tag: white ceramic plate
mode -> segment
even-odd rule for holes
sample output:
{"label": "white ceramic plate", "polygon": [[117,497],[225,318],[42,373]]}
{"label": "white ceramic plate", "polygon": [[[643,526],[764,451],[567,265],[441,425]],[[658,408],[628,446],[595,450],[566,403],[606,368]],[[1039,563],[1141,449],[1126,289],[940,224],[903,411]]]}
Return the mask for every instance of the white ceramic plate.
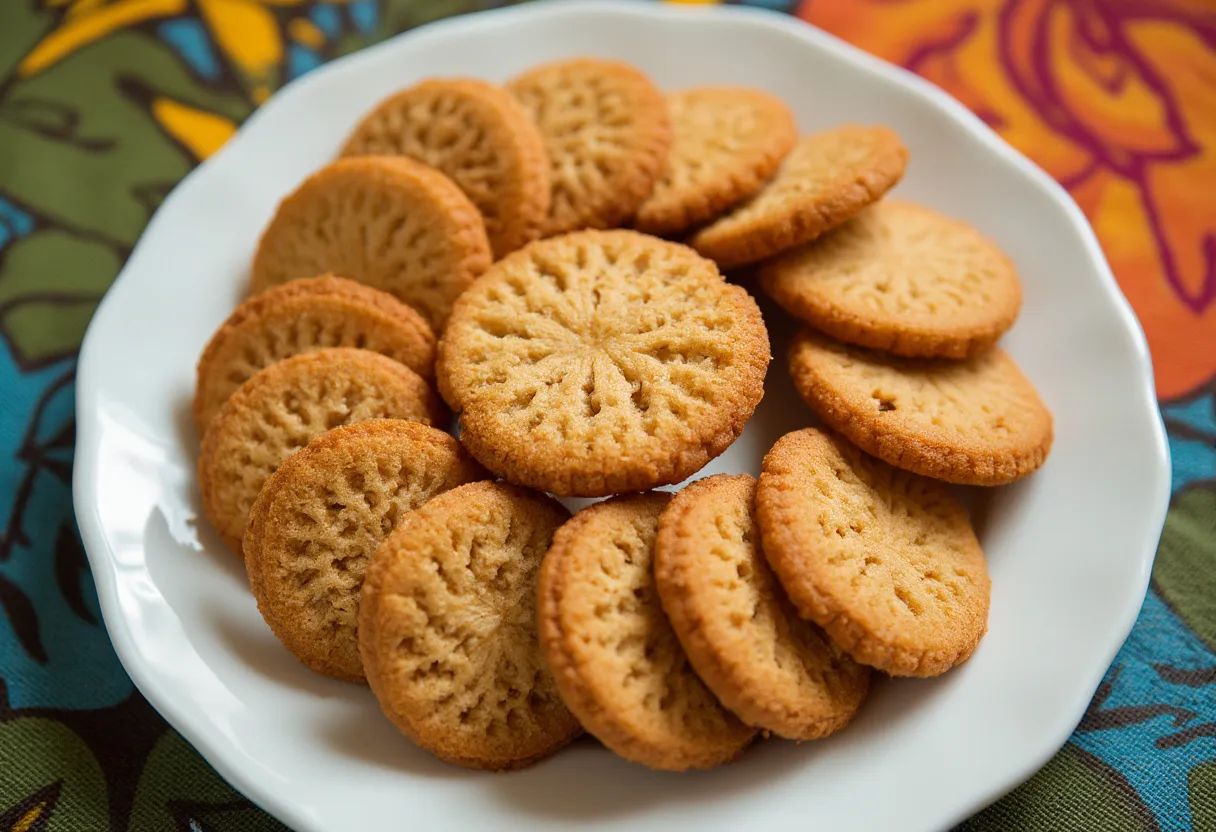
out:
{"label": "white ceramic plate", "polygon": [[[931,829],[956,823],[1031,775],[1065,741],[1138,614],[1168,499],[1168,460],[1144,339],[1081,213],[1061,188],[938,89],[790,18],[747,9],[572,2],[530,5],[434,24],[313,72],[272,99],[220,153],[187,178],[159,210],[89,328],[79,364],[74,503],[111,638],[141,693],[235,786],[299,832],[375,829],[671,829]],[[471,75],[502,81],[538,61],[579,54],[612,55],[640,66],[665,88],[730,81],[762,87],[791,103],[805,131],[852,121],[890,124],[905,138],[912,160],[899,194],[968,220],[999,242],[1015,261],[1026,287],[1023,317],[1004,340],[1056,414],[1057,445],[1045,468],[1024,483],[979,495],[972,506],[994,580],[989,634],[968,664],[938,680],[880,683],[854,725],[832,739],[810,744],[761,742],[737,764],[694,775],[659,774],[625,763],[588,741],[524,772],[495,777],[443,765],[395,733],[366,689],[313,676],[281,647],[258,616],[240,565],[201,518],[193,471],[197,444],[189,416],[196,358],[212,331],[244,296],[254,243],[279,199],[329,159],[360,115],[382,96],[428,75]],[[757,472],[762,455],[782,433],[809,424],[809,413],[791,389],[782,358],[791,328],[768,306],[775,356],[764,402],[738,443],[702,472]]]}

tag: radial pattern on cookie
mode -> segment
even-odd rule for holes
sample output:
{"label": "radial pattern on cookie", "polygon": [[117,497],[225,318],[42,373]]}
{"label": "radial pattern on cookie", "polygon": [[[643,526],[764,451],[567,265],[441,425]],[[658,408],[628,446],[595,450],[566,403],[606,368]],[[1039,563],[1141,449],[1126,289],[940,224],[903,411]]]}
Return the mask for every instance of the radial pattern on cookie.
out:
{"label": "radial pattern on cookie", "polygon": [[995,245],[969,226],[913,204],[885,200],[869,208],[839,228],[776,259],[762,269],[760,278],[763,289],[787,310],[835,338],[908,356],[964,358],[988,348],[1013,324],[1021,305],[1021,287],[1013,266]]}
{"label": "radial pattern on cookie", "polygon": [[760,399],[769,356],[767,333],[754,300],[742,289],[724,282],[710,263],[684,247],[631,232],[581,232],[534,244],[499,263],[460,300],[441,349],[440,384],[447,400],[462,411],[462,441],[482,463],[509,480],[561,494],[595,496],[679,481],[701,467],[735,440]]}

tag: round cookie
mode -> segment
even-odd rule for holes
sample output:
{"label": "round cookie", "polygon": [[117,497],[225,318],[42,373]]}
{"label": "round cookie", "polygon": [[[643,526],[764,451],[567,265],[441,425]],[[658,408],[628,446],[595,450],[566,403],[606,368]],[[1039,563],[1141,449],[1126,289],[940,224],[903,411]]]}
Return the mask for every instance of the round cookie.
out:
{"label": "round cookie", "polygon": [[436,332],[441,331],[454,300],[491,262],[490,248],[480,213],[455,183],[431,167],[402,156],[373,156],[341,159],[316,172],[282,202],[261,237],[252,267],[252,285],[255,292],[297,278],[333,272],[389,293],[417,309]]}
{"label": "round cookie", "polygon": [[756,497],[756,508],[766,557],[800,614],[824,628],[833,641],[859,661],[895,676],[936,676],[967,660],[986,632],[991,585],[983,553],[966,513],[943,484],[894,468],[861,452],[848,442],[814,429],[806,429],[783,436],[765,457]]}
{"label": "round cookie", "polygon": [[966,358],[990,347],[1016,320],[1022,301],[1021,286],[1012,263],[995,245],[972,228],[918,205],[883,199],[837,229],[766,264],[759,273],[760,284],[785,310],[838,340],[912,357]]}
{"label": "round cookie", "polygon": [[252,508],[243,543],[247,571],[258,608],[274,633],[292,653],[315,672],[350,681],[365,681],[357,644],[357,607],[365,568],[379,544],[389,535],[401,516],[443,491],[483,478],[485,473],[466,455],[452,436],[420,423],[376,418],[333,429],[321,435],[290,457],[267,479]]}
{"label": "round cookie", "polygon": [[652,565],[660,516],[672,497],[667,493],[651,492],[617,497],[582,509],[558,531],[542,566],[539,584],[539,625],[542,648],[565,703],[588,731],[619,756],[657,770],[705,769],[735,759],[756,733],[723,708],[695,673],[664,614],[655,587]]}
{"label": "round cookie", "polygon": [[1030,382],[1006,353],[996,347],[964,361],[901,358],[838,343],[805,329],[796,336],[789,351],[790,373],[801,396],[828,426],[840,432],[865,451],[889,463],[912,472],[958,484],[991,486],[1010,483],[1035,471],[1045,461],[1053,441],[1053,419]]}
{"label": "round cookie", "polygon": [[362,120],[343,148],[342,156],[397,155],[409,156],[444,173],[458,185],[480,211],[495,258],[499,258],[540,236],[548,211],[550,197],[549,164],[542,139],[535,125],[513,96],[501,87],[474,78],[429,79],[387,98]]}
{"label": "round cookie", "polygon": [[359,648],[370,685],[384,712],[409,739],[445,760],[470,768],[494,770],[518,769],[554,752],[583,732],[580,725],[564,705],[539,650],[536,614],[536,575],[556,529],[570,517],[565,508],[549,497],[506,484],[483,482],[456,487],[404,516],[399,526],[377,549],[363,586],[359,617]]}
{"label": "round cookie", "polygon": [[783,101],[762,91],[744,87],[710,86],[676,92],[667,97],[673,137],[667,170],[637,212],[633,227],[646,233],[669,237],[717,218],[724,211],[754,195],[772,175],[797,141],[797,127],[793,114]]}
{"label": "round cookie", "polygon": [[768,336],[759,309],[746,290],[723,281],[713,264],[683,246],[629,231],[587,231],[536,242],[500,261],[459,300],[440,348],[437,369],[441,393],[461,414],[461,442],[485,466],[507,480],[561,495],[599,496],[679,482],[717,456],[737,438],[760,399],[769,356]]}
{"label": "round cookie", "polygon": [[516,78],[507,85],[536,124],[543,139],[550,166],[551,199],[544,234],[552,235],[585,228],[612,228],[627,221],[647,197],[666,167],[671,140],[671,128],[664,96],[645,75],[627,64],[603,59],[582,58],[539,65]]}
{"label": "round cookie", "polygon": [[691,245],[725,270],[756,262],[808,241],[841,224],[878,199],[902,178],[908,155],[898,136],[887,128],[849,125],[802,138],[786,158],[775,176],[752,200],[693,235]]}
{"label": "round cookie", "polygon": [[661,516],[655,551],[654,578],[665,612],[696,673],[722,704],[747,724],[796,741],[817,739],[839,730],[851,720],[868,692],[870,672],[834,645],[817,626],[800,619],[765,561],[754,513],[756,482],[751,476],[716,475],[693,483],[678,493]]}
{"label": "round cookie", "polygon": [[429,326],[416,311],[387,294],[346,279],[329,275],[295,280],[253,296],[242,302],[211,338],[198,361],[193,417],[201,435],[224,402],[246,381],[263,368],[286,357],[328,347],[356,347],[378,352],[407,366],[424,378],[433,380],[436,340]]}
{"label": "round cookie", "polygon": [[425,381],[404,365],[364,349],[330,348],[294,356],[273,364],[257,373],[226,401],[203,438],[198,464],[198,476],[204,511],[226,544],[238,554],[252,505],[266,479],[290,456],[318,435],[337,426],[374,418],[406,419],[432,425],[444,423],[444,408]]}

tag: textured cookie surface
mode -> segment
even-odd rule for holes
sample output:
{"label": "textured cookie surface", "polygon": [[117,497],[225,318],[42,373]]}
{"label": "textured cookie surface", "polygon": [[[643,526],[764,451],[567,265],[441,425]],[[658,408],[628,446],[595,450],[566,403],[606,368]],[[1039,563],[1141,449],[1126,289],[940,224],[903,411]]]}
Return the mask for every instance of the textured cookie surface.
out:
{"label": "textured cookie surface", "polygon": [[332,272],[385,291],[417,309],[437,333],[441,330],[454,300],[492,261],[482,216],[457,185],[438,171],[404,156],[371,156],[342,159],[321,169],[281,202],[273,219],[263,233],[251,268],[254,292],[297,278]]}
{"label": "textured cookie surface", "polygon": [[755,503],[766,556],[800,614],[823,627],[835,643],[861,661],[895,676],[934,676],[968,659],[986,631],[991,587],[984,556],[965,512],[943,484],[897,469],[866,455],[845,440],[807,428],[781,438],[765,458]]}
{"label": "textured cookie surface", "polygon": [[513,96],[501,87],[471,78],[429,79],[387,98],[363,119],[346,143],[342,155],[405,155],[431,166],[452,179],[480,210],[494,255],[500,257],[539,237],[548,213],[550,194],[548,161],[542,139],[535,125]]}
{"label": "textured cookie surface", "polygon": [[908,155],[897,135],[883,127],[846,126],[802,138],[786,158],[775,176],[752,200],[698,232],[692,239],[692,246],[724,268],[732,268],[761,260],[810,240],[839,225],[878,199],[901,179]]}
{"label": "textured cookie surface", "polygon": [[706,768],[735,759],[755,733],[722,707],[696,675],[663,612],[653,579],[653,550],[660,516],[671,496],[655,492],[614,498],[583,509],[558,531],[542,567],[539,588],[539,623],[542,647],[563,699],[585,728],[618,755],[656,769],[675,770]]}
{"label": "textured cookie surface", "polygon": [[399,362],[428,380],[434,377],[435,338],[430,328],[416,311],[387,294],[346,279],[328,276],[294,280],[244,300],[211,338],[199,359],[193,413],[196,425],[201,435],[222,404],[255,373],[274,362],[290,356],[328,347],[356,347],[375,351]]}
{"label": "textured cookie surface", "polygon": [[505,479],[561,495],[599,496],[681,481],[725,449],[739,435],[761,397],[769,355],[767,332],[755,301],[743,289],[723,281],[713,264],[685,247],[629,231],[585,231],[534,243],[499,262],[459,300],[439,351],[438,375],[442,394],[462,415],[462,442],[478,460]]}
{"label": "textured cookie surface", "polygon": [[724,705],[746,723],[787,738],[802,740],[816,739],[839,730],[853,717],[868,691],[870,671],[835,646],[818,627],[801,619],[779,586],[764,557],[754,511],[756,481],[749,476],[716,475],[691,484],[678,493],[661,517],[655,552],[655,580],[665,612],[697,674]]}
{"label": "textured cookie surface", "polygon": [[536,576],[554,533],[570,514],[552,498],[505,484],[480,482],[449,490],[408,515],[377,551],[364,584],[360,609],[359,644],[369,682],[386,715],[412,740],[446,760],[473,768],[499,770],[520,768],[554,751],[581,733],[581,727],[562,702],[550,673],[543,663],[537,636]]}
{"label": "textured cookie surface", "polygon": [[762,288],[789,312],[839,340],[907,356],[964,358],[989,348],[1015,322],[1022,300],[1020,282],[1010,260],[992,243],[969,226],[913,204],[884,200],[870,207],[839,228],[803,246],[783,254],[760,271]]}
{"label": "textured cookie surface", "polygon": [[205,512],[227,545],[238,553],[251,508],[264,482],[286,458],[306,445],[312,438],[335,427],[373,418],[401,419],[442,425],[444,408],[426,382],[406,367],[374,352],[350,348],[331,348],[294,356],[266,367],[243,385],[222,407],[203,439],[198,466],[199,483]]}
{"label": "textured cookie surface", "polygon": [[649,194],[665,168],[672,137],[665,98],[647,77],[625,63],[586,58],[556,62],[536,67],[511,81],[507,86],[538,126],[550,164],[551,197],[545,231],[546,236],[586,228],[612,228],[629,219]]}
{"label": "textured cookie surface", "polygon": [[797,141],[797,126],[792,113],[782,101],[762,91],[741,87],[704,87],[675,92],[667,97],[673,137],[667,170],[636,214],[634,228],[655,235],[671,235],[708,222],[729,208],[755,194],[776,169]]}
{"label": "textured cookie surface", "polygon": [[244,540],[246,566],[259,610],[280,641],[305,664],[319,673],[352,681],[364,681],[356,634],[359,593],[368,561],[402,516],[441,492],[485,476],[451,436],[420,423],[378,418],[340,427],[316,437],[303,449],[290,456],[266,482],[254,504]]}
{"label": "textured cookie surface", "polygon": [[789,355],[790,372],[801,396],[824,421],[869,453],[896,466],[926,476],[966,485],[1001,485],[1033,473],[1046,459],[1053,440],[1053,419],[1030,382],[1006,353],[996,347],[964,361],[900,358],[835,342],[805,329],[793,341]]}

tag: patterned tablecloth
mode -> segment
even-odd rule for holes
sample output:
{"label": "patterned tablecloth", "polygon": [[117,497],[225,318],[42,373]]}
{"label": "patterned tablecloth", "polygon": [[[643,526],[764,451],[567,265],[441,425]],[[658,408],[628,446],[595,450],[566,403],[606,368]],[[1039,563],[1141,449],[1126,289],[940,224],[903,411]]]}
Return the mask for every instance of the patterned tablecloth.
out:
{"label": "patterned tablecloth", "polygon": [[[161,199],[193,166],[216,150],[275,88],[333,58],[432,19],[483,7],[471,0],[0,0],[0,550],[0,832],[47,830],[255,830],[283,828],[228,787],[138,694],[110,648],[73,520],[70,498],[75,353],[88,319]],[[1089,217],[1147,333],[1174,460],[1172,506],[1141,617],[1069,743],[1028,783],[966,824],[970,829],[1216,829],[1216,0],[811,0],[796,7],[766,0],[943,86],[1065,185]]]}

